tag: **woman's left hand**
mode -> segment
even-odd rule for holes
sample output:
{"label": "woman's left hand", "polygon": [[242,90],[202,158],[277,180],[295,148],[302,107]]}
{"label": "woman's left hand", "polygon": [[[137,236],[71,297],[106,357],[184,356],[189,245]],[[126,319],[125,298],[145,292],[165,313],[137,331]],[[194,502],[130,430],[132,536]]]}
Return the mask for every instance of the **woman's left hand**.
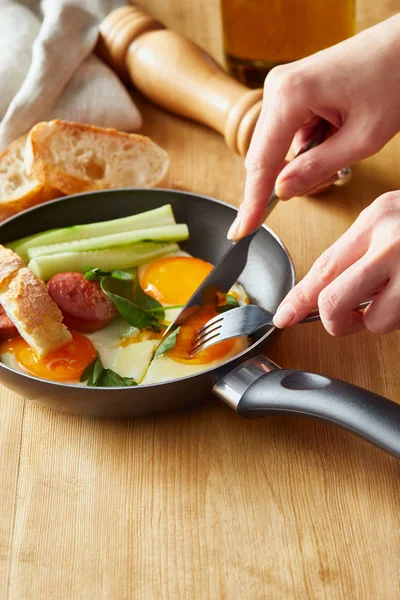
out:
{"label": "woman's left hand", "polygon": [[[280,328],[296,324],[318,305],[322,323],[330,334],[336,336],[352,334],[366,328],[373,333],[388,333],[400,328],[400,190],[382,195],[363,211],[354,223],[314,264],[306,276],[292,289],[279,306],[273,323]],[[353,310],[357,305],[373,296],[372,304],[363,312]]]}

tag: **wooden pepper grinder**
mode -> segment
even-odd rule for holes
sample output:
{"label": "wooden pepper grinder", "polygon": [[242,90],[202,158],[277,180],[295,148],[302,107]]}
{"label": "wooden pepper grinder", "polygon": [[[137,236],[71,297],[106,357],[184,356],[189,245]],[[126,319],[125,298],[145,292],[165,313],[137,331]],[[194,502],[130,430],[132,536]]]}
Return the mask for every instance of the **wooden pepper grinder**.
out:
{"label": "wooden pepper grinder", "polygon": [[116,71],[124,81],[129,81],[146,97],[161,107],[169,111],[207,125],[223,135],[228,146],[237,153],[244,156],[248,149],[255,125],[261,110],[263,89],[251,90],[232,78],[203,50],[197,45],[165,27],[137,6],[127,6],[116,9],[105,18],[100,27],[100,36],[96,51],[100,57]]}

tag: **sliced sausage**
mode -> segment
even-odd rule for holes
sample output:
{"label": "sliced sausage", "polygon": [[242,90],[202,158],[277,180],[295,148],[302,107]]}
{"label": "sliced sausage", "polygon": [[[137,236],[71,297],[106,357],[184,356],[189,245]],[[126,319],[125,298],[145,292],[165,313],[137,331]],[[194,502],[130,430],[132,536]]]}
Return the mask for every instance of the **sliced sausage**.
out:
{"label": "sliced sausage", "polygon": [[18,331],[12,322],[7,315],[3,307],[0,305],[0,340],[4,340],[9,339],[18,335]]}
{"label": "sliced sausage", "polygon": [[83,274],[75,272],[63,272],[52,277],[48,283],[48,290],[51,297],[58,306],[63,314],[64,318],[64,322],[69,328],[86,333],[93,332],[106,326],[118,313],[117,309],[110,299],[103,293],[98,282],[86,280]]}

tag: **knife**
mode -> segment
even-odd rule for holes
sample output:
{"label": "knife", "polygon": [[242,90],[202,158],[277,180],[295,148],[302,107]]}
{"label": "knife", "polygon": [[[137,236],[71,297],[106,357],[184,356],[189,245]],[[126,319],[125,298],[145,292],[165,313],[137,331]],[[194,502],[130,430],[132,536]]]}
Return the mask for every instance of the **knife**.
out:
{"label": "knife", "polygon": [[190,316],[199,310],[203,303],[204,296],[207,295],[207,290],[217,290],[226,293],[231,289],[232,285],[236,282],[246,265],[249,248],[252,241],[261,228],[258,229],[249,234],[238,241],[231,244],[221,259],[194,293],[165,331],[163,335],[156,346],[155,351],[170,333],[171,333],[178,327]]}
{"label": "knife", "polygon": [[[161,343],[189,317],[199,310],[203,303],[204,298],[208,290],[216,290],[227,293],[240,276],[246,265],[249,248],[252,241],[261,228],[259,228],[237,241],[232,243],[221,259],[194,293],[165,331],[155,348],[156,353]],[[296,157],[323,142],[330,128],[330,123],[324,120],[321,120],[312,139],[304,144],[296,155]],[[274,187],[267,204],[264,216],[264,220],[268,216],[278,199]]]}

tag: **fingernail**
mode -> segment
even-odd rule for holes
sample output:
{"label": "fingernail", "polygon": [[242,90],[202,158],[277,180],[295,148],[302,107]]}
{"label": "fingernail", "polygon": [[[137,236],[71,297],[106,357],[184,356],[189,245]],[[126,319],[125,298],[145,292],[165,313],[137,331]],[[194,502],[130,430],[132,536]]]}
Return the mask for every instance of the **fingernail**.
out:
{"label": "fingernail", "polygon": [[289,199],[297,195],[301,195],[305,188],[304,183],[301,179],[296,176],[291,176],[287,178],[276,182],[276,192],[278,197],[283,200]]}
{"label": "fingernail", "polygon": [[242,226],[242,221],[240,216],[238,215],[237,217],[231,226],[228,232],[227,237],[229,240],[235,240],[239,237],[241,228]]}
{"label": "fingernail", "polygon": [[279,307],[273,319],[273,322],[275,326],[281,329],[289,325],[293,320],[295,316],[295,312],[293,306],[289,303],[285,303]]}

